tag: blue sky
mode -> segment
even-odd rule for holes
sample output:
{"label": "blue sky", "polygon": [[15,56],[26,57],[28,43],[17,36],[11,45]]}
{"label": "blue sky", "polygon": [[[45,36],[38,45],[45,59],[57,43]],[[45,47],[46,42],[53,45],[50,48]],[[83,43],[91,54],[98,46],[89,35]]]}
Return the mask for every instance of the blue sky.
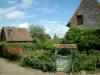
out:
{"label": "blue sky", "polygon": [[0,0],[0,28],[4,27],[2,26],[6,26],[23,27],[28,28],[30,24],[39,25],[44,26],[45,28],[45,33],[47,33],[51,35],[53,38],[54,34],[56,34],[60,37],[63,37],[66,32],[66,31],[70,28],[66,27],[66,25],[70,19],[71,17],[74,13],[81,1],[82,0]]}

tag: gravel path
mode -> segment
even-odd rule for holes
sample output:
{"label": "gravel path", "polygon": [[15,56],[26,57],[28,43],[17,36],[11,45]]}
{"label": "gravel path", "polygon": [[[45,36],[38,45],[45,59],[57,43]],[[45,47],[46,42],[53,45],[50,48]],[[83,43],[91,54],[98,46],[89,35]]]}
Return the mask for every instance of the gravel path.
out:
{"label": "gravel path", "polygon": [[[7,62],[5,59],[0,58],[0,75],[66,75],[68,74],[64,74],[60,73],[61,74],[57,73],[45,73],[41,71],[33,69],[29,69],[21,67],[15,64]],[[100,75],[100,74],[87,74],[90,75]],[[84,75],[84,74],[83,73],[83,75]],[[86,75],[86,74],[85,73],[85,75]]]}
{"label": "gravel path", "polygon": [[5,59],[0,58],[0,75],[54,75],[54,73],[43,73],[42,71],[38,71],[33,69],[27,69],[19,66],[12,63],[7,62]]}

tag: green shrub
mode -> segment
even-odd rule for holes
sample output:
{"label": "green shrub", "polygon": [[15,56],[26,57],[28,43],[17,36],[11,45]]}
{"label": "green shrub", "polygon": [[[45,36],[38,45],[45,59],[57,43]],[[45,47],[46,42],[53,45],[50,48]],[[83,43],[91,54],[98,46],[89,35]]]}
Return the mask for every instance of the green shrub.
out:
{"label": "green shrub", "polygon": [[25,50],[34,50],[36,46],[34,45],[36,44],[32,43],[28,42],[30,43],[16,43],[23,48]]}
{"label": "green shrub", "polygon": [[69,44],[67,43],[73,43],[77,44],[78,48],[78,50],[82,51],[83,50],[88,50],[88,51],[93,49],[96,50],[100,50],[100,29],[92,29],[94,28],[87,29],[75,28],[71,28],[66,34],[62,42],[63,43],[67,44],[65,43]]}
{"label": "green shrub", "polygon": [[40,39],[36,38],[35,37],[32,41],[32,43],[36,46],[33,48],[37,49],[41,49],[42,47],[42,43],[43,43]]}
{"label": "green shrub", "polygon": [[1,44],[2,50],[1,48],[0,53],[1,57],[8,58],[10,57],[9,53],[7,51],[7,46],[8,48],[7,43],[3,42]]}
{"label": "green shrub", "polygon": [[100,52],[95,50],[91,50],[87,56],[87,54],[84,50],[84,52],[79,52],[78,50],[74,50],[76,51],[72,51],[74,52],[73,65],[73,71],[75,72],[79,72],[83,70],[90,71],[94,71],[97,69],[95,68],[100,68],[100,58],[99,60],[100,56]]}
{"label": "green shrub", "polygon": [[84,70],[91,71],[93,71],[97,68],[95,67],[100,68],[100,51],[99,53],[100,47],[100,29],[92,29],[94,28],[86,29],[79,28],[75,27],[77,28],[70,28],[70,29],[66,34],[62,42],[62,44],[66,44],[70,43],[75,44],[73,43],[77,44],[77,48],[79,49],[74,51],[73,66],[74,66],[73,69],[76,73],[77,72]]}
{"label": "green shrub", "polygon": [[21,64],[24,66],[29,66],[36,69],[41,69],[43,71],[55,71],[55,60],[54,53],[51,52],[51,51],[37,50],[37,51],[32,53],[29,55],[24,56]]}

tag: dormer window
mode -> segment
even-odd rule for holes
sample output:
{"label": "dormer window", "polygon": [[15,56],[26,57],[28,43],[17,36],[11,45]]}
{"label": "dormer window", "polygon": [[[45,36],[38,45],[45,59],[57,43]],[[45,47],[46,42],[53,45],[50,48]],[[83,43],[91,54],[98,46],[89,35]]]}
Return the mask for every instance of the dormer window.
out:
{"label": "dormer window", "polygon": [[77,15],[77,24],[79,25],[83,25],[83,15]]}

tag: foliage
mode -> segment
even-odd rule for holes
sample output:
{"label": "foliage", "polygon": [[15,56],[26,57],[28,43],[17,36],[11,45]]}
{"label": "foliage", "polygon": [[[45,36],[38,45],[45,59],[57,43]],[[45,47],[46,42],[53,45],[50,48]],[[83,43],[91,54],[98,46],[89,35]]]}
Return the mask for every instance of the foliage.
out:
{"label": "foliage", "polygon": [[45,41],[46,40],[52,39],[50,38],[52,37],[48,34],[44,34]]}
{"label": "foliage", "polygon": [[12,48],[8,47],[8,50],[7,50],[10,55],[15,56],[23,52],[24,50],[19,46],[15,47],[17,48]]}
{"label": "foliage", "polygon": [[0,56],[1,56],[8,59],[14,59],[12,58],[17,59],[24,50],[24,49],[20,47],[17,43],[9,43],[9,44],[5,42],[2,42],[1,44],[2,50],[1,48]]}
{"label": "foliage", "polygon": [[23,48],[25,50],[34,50],[36,46],[34,43],[29,43],[31,42],[27,43],[16,43]]}
{"label": "foliage", "polygon": [[73,64],[74,67],[73,68],[74,71],[77,72],[84,70],[90,71],[94,70],[92,71],[96,70],[96,66],[98,68],[100,68],[100,58],[99,60],[100,56],[100,51],[99,53],[100,47],[100,29],[92,29],[94,28],[85,29],[74,27],[76,28],[71,28],[66,34],[62,42],[62,44],[66,44],[70,43],[75,44],[73,43],[77,44],[78,50],[74,50],[73,53],[74,53]]}
{"label": "foliage", "polygon": [[1,49],[0,50],[0,55],[1,57],[5,57],[5,58],[9,57],[9,54],[7,52],[7,48],[6,50],[7,43],[4,42],[0,42]]}
{"label": "foliage", "polygon": [[99,60],[100,56],[100,52],[95,50],[93,50],[89,52],[91,54],[87,55],[88,54],[84,51],[85,52],[80,52],[77,50],[72,51],[74,52],[73,65],[73,71],[75,72],[79,72],[83,70],[90,71],[94,71],[97,69],[95,68],[100,68],[100,58]]}
{"label": "foliage", "polygon": [[37,51],[32,53],[31,51],[30,55],[26,55],[23,57],[22,64],[24,66],[29,66],[36,69],[41,69],[43,71],[55,71],[55,60],[54,53],[51,52],[51,51],[37,50]]}
{"label": "foliage", "polygon": [[38,25],[34,26],[36,25],[30,25],[29,30],[30,33],[33,38],[37,38],[43,40],[44,40],[44,34],[45,30],[44,27]]}
{"label": "foliage", "polygon": [[60,42],[51,41],[47,41],[43,44],[43,48],[48,50],[52,50],[53,48],[53,44],[59,44]]}
{"label": "foliage", "polygon": [[47,40],[52,38],[51,37],[49,34],[45,34],[45,28],[43,26],[35,25],[30,25],[29,30],[30,33],[33,39],[35,38],[36,39],[40,40],[41,43],[43,43]]}
{"label": "foliage", "polygon": [[78,51],[79,49],[80,51],[83,50],[90,50],[95,49],[96,50],[100,50],[100,29],[92,29],[94,28],[90,29],[92,28],[88,29],[75,28],[71,28],[66,34],[64,39],[63,39],[62,43],[68,43],[66,44],[71,43],[76,43],[78,47]]}
{"label": "foliage", "polygon": [[41,43],[40,39],[36,38],[33,38],[32,43],[33,43],[35,47],[33,48],[37,49],[41,49],[42,47],[42,41]]}

